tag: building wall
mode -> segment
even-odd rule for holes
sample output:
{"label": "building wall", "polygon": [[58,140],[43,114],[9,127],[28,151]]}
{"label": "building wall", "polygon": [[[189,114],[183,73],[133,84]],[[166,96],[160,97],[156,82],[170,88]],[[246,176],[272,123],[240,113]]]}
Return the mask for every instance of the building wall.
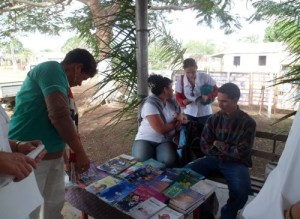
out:
{"label": "building wall", "polygon": [[[225,54],[223,57],[223,61],[222,59],[223,66],[221,66],[221,71],[246,72],[273,72],[277,73],[281,71],[281,66],[285,56],[285,53],[262,53],[244,54],[234,53],[232,54]],[[259,56],[264,56],[266,57],[266,61],[265,65],[259,65]],[[234,65],[234,57],[240,57],[240,65]]]}

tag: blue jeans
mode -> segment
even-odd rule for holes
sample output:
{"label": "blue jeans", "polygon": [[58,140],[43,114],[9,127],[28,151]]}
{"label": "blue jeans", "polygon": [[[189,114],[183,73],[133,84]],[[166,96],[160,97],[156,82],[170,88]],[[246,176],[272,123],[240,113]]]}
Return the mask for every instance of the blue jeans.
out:
{"label": "blue jeans", "polygon": [[211,115],[204,116],[200,117],[194,117],[190,115],[186,115],[189,121],[195,121],[203,125],[205,125],[206,121]]}
{"label": "blue jeans", "polygon": [[209,174],[218,172],[222,174],[226,180],[228,186],[229,192],[229,197],[226,204],[222,207],[221,212],[221,219],[236,219],[238,210],[242,209],[246,203],[248,199],[248,195],[250,194],[251,184],[250,177],[248,169],[245,165],[233,162],[224,162],[221,160],[211,156],[205,156],[207,157],[200,158],[188,164],[186,167],[191,169],[207,177]]}
{"label": "blue jeans", "polygon": [[135,140],[132,146],[132,156],[134,156],[138,161],[143,162],[151,158],[163,163],[168,167],[171,167],[177,164],[177,146],[172,142],[168,142],[158,143],[150,141],[144,140]]}

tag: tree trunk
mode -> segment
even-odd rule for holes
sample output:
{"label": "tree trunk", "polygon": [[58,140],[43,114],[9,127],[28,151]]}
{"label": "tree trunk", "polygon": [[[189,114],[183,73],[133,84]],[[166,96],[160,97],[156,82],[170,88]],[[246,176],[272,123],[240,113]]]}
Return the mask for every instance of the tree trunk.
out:
{"label": "tree trunk", "polygon": [[109,43],[113,35],[112,34],[112,22],[114,22],[116,12],[119,10],[119,5],[115,4],[111,7],[107,8],[103,7],[99,1],[97,0],[88,0],[86,4],[89,8],[92,14],[94,25],[96,29],[96,33],[95,34],[98,41],[100,54],[99,55],[99,60],[101,61],[105,59],[109,53],[110,52]]}

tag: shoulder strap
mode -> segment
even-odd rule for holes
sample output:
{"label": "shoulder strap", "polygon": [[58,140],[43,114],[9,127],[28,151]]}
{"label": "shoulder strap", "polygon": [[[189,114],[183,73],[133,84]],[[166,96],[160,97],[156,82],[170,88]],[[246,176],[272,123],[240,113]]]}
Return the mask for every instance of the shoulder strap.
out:
{"label": "shoulder strap", "polygon": [[182,90],[182,94],[184,94],[184,84],[183,79],[184,81],[184,75],[181,75],[181,84]]}

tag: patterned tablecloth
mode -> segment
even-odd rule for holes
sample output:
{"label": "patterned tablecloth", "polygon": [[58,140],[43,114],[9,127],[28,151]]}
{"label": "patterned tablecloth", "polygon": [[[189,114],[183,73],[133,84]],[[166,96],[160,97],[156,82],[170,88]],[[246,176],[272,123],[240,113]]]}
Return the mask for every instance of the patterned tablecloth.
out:
{"label": "patterned tablecloth", "polygon": [[93,194],[92,194],[88,192],[84,189],[77,187],[72,187],[65,190],[65,200],[69,202],[72,206],[84,212],[88,215],[96,219],[131,219],[133,218],[128,215],[127,215],[110,205],[106,203]]}

